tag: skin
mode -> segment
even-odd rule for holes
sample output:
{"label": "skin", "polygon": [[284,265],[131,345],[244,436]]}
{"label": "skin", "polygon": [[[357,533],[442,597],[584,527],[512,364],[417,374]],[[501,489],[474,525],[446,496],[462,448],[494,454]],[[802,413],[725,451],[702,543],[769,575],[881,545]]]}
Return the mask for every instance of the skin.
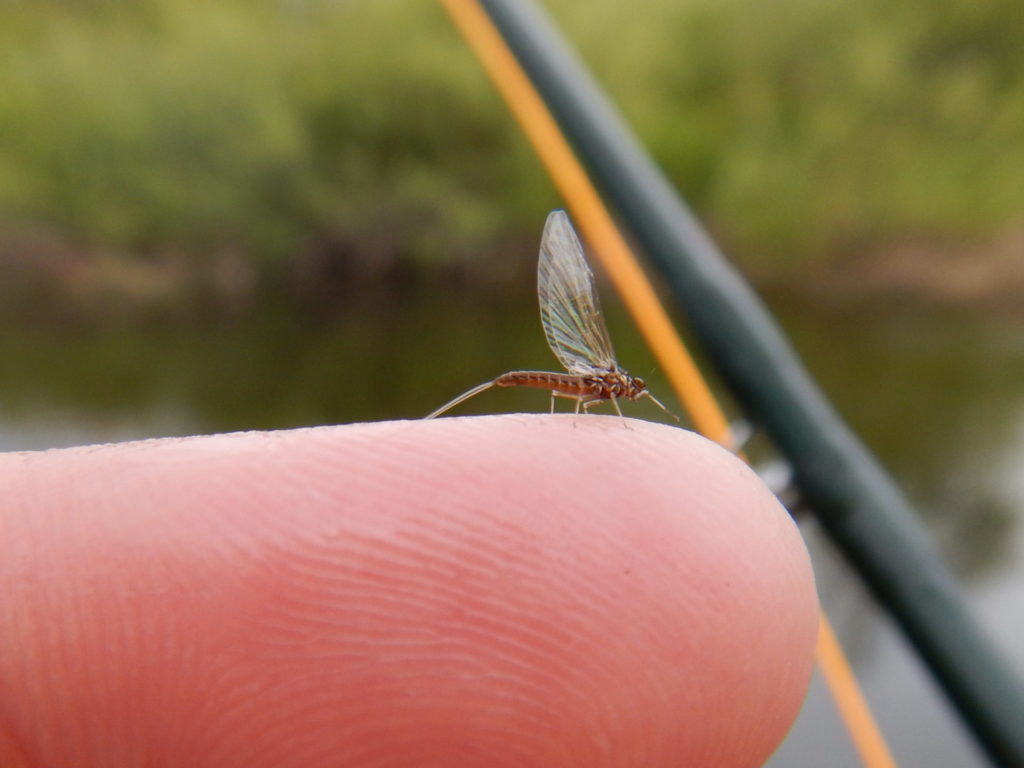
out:
{"label": "skin", "polygon": [[359,766],[757,766],[769,757],[797,714],[811,674],[818,607],[809,560],[795,525],[753,473],[726,451],[684,430],[609,416],[508,416],[364,424],[273,433],[247,433],[0,456],[0,766],[64,766]]}

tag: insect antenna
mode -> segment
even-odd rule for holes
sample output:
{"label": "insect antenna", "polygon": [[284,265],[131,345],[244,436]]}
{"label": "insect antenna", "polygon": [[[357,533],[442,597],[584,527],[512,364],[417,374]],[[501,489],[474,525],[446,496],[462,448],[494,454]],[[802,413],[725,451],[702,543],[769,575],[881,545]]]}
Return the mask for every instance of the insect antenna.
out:
{"label": "insect antenna", "polygon": [[672,417],[675,421],[680,422],[680,418],[668,409],[646,389],[641,395],[645,396],[655,403],[659,408]]}

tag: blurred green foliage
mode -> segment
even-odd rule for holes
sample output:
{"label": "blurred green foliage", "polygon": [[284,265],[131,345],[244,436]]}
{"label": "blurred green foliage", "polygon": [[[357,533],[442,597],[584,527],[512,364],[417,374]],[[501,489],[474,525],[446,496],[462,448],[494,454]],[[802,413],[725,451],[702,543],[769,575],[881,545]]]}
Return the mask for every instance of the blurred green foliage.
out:
{"label": "blurred green foliage", "polygon": [[[195,252],[230,246],[267,262],[279,261],[315,237],[397,244],[405,258],[444,259],[491,238],[536,230],[540,214],[558,201],[509,115],[436,2],[302,0],[201,2],[197,0],[81,0],[77,2],[4,0],[0,6],[0,221],[4,229],[43,228],[84,246],[134,258],[168,249]],[[1024,20],[1018,0],[778,0],[770,4],[754,0],[548,0],[551,11],[684,194],[728,245],[747,260],[797,266],[909,235],[977,238],[1009,226],[1024,208]]]}

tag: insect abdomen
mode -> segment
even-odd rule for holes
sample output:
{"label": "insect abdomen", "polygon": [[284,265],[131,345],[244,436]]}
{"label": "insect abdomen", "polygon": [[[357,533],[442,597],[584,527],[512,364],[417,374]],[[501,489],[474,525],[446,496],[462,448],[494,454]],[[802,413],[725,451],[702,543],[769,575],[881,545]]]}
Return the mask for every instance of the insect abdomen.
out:
{"label": "insect abdomen", "polygon": [[493,381],[495,385],[501,387],[527,387],[559,392],[564,394],[575,395],[583,395],[590,394],[592,390],[583,376],[541,371],[511,371],[500,376]]}

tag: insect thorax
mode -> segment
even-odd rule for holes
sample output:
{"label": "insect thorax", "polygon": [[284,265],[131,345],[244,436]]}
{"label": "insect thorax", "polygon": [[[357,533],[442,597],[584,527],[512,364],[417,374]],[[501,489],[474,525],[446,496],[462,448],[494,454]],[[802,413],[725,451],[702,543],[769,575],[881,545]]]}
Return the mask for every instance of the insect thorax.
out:
{"label": "insect thorax", "polygon": [[606,373],[598,374],[591,374],[583,376],[584,382],[593,390],[596,397],[604,400],[625,398],[630,399],[637,399],[646,389],[645,382],[640,377],[634,377],[622,370],[617,370]]}

